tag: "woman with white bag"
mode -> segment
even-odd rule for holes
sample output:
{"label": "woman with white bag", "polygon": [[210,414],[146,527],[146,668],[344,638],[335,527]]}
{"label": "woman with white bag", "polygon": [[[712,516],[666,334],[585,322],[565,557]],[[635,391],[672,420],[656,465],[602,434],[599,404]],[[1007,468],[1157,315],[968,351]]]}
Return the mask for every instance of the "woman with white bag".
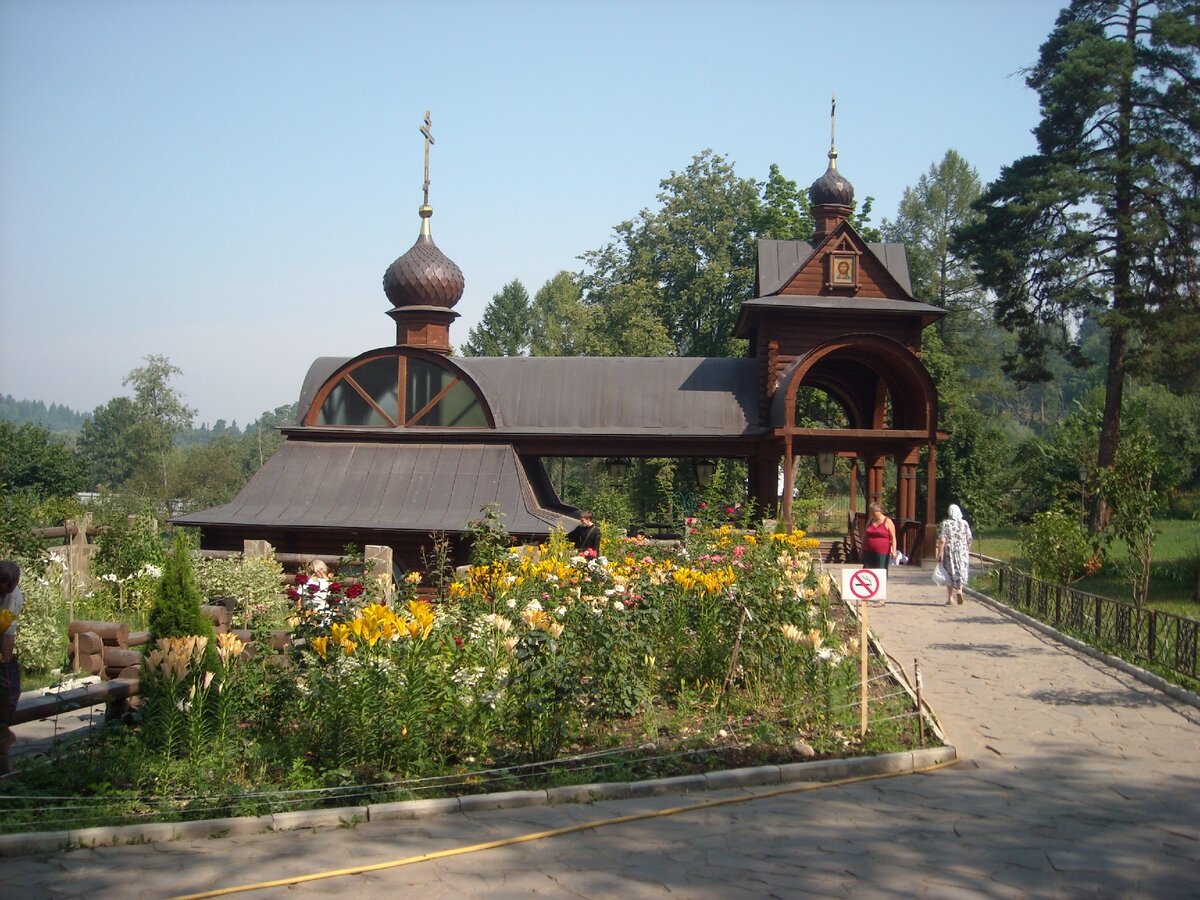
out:
{"label": "woman with white bag", "polygon": [[[936,550],[937,565],[944,570],[946,579],[947,599],[946,605],[960,604],[964,603],[963,590],[969,579],[969,555],[972,542],[972,532],[958,505],[950,504],[948,518],[941,523]],[[934,577],[938,581],[936,569]]]}

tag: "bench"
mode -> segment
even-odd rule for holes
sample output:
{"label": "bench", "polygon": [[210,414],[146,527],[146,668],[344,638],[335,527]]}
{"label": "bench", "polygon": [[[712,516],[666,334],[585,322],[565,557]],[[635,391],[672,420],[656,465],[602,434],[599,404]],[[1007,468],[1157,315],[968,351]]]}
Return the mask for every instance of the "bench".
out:
{"label": "bench", "polygon": [[130,679],[112,679],[62,691],[35,696],[22,697],[19,701],[11,724],[21,724],[55,716],[59,714],[103,704],[110,705],[119,710],[125,705],[128,700],[139,692],[139,681]]}

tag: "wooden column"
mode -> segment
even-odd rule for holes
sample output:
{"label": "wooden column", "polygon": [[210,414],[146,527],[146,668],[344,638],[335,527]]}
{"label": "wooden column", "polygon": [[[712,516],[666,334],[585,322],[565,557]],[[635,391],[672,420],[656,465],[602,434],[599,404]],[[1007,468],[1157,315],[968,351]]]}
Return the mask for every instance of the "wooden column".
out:
{"label": "wooden column", "polygon": [[927,488],[925,525],[924,558],[929,559],[933,558],[935,554],[937,532],[936,493],[936,443],[931,440],[928,446],[927,459]]}
{"label": "wooden column", "polygon": [[784,522],[787,533],[791,533],[793,529],[792,512],[793,479],[792,473],[793,469],[792,439],[789,433],[785,438],[784,463],[784,484],[783,495],[781,499],[781,517]]}

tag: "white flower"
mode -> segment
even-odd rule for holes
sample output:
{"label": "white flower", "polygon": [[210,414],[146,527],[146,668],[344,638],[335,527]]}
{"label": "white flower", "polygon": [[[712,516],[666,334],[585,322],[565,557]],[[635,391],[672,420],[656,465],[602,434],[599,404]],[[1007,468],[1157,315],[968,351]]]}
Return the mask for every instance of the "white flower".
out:
{"label": "white flower", "polygon": [[507,607],[511,609],[515,609],[517,602],[515,598],[509,598],[506,602]]}
{"label": "white flower", "polygon": [[556,616],[561,617],[565,616],[567,613],[567,608],[564,606],[558,606],[554,611]]}
{"label": "white flower", "polygon": [[622,612],[626,609],[622,601],[614,601],[612,604],[613,609],[618,612]]}
{"label": "white flower", "polygon": [[535,598],[530,600],[526,607],[527,610],[541,611],[542,607],[539,601]]}
{"label": "white flower", "polygon": [[107,573],[101,576],[101,580],[116,584],[120,580],[116,574],[112,573]]}

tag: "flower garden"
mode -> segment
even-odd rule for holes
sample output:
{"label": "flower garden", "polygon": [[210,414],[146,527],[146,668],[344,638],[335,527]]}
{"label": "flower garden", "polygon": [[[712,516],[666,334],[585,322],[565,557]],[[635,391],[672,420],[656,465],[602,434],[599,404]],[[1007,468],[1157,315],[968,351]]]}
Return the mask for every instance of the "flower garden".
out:
{"label": "flower garden", "polygon": [[[681,542],[606,539],[601,557],[581,557],[560,533],[540,547],[509,548],[504,540],[477,543],[472,566],[410,574],[398,583],[361,571],[318,582],[299,576],[287,592],[240,608],[235,617],[254,634],[248,643],[232,633],[217,635],[199,613],[198,563],[181,540],[166,558],[149,621],[153,644],[143,663],[141,699],[134,712],[85,740],[64,742],[45,760],[26,763],[6,781],[0,829],[22,831],[164,819],[203,818],[529,787],[651,777],[735,766],[890,751],[917,745],[917,722],[909,696],[872,670],[870,728],[860,736],[858,628],[810,553],[816,542],[803,536],[696,524]],[[295,645],[281,653],[269,641],[270,630],[287,618]]]}

